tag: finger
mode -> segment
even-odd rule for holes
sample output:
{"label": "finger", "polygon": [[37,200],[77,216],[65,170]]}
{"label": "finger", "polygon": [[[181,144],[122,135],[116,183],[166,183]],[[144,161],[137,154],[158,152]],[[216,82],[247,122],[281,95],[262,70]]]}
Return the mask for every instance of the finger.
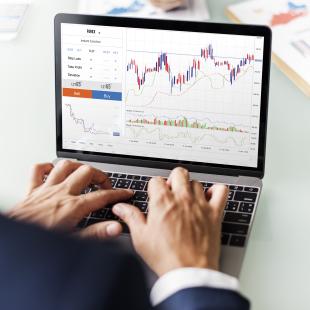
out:
{"label": "finger", "polygon": [[148,195],[150,200],[157,200],[164,196],[171,196],[171,191],[165,179],[161,177],[154,177],[149,181],[148,188]]}
{"label": "finger", "polygon": [[194,180],[193,182],[192,180],[192,187],[193,193],[195,198],[201,201],[205,201],[206,200],[204,191],[203,187],[200,182]]}
{"label": "finger", "polygon": [[61,160],[56,164],[54,169],[51,172],[47,178],[45,184],[48,185],[53,185],[58,184],[64,181],[72,172],[78,168],[83,165],[82,163],[70,161],[71,160]]}
{"label": "finger", "polygon": [[133,195],[133,191],[125,189],[120,189],[116,190],[113,189],[109,190],[100,190],[90,193],[78,196],[77,198],[81,201],[77,206],[77,212],[80,212],[82,218],[86,216],[90,213],[95,211],[108,205],[123,201],[128,201]]}
{"label": "finger", "polygon": [[178,195],[187,194],[192,192],[189,177],[189,173],[186,169],[179,167],[173,170],[170,175],[168,180],[170,185],[173,192]]}
{"label": "finger", "polygon": [[51,172],[51,171],[54,167],[52,163],[41,163],[43,164],[38,164],[33,167],[32,172],[29,189],[29,192],[40,186],[44,183],[45,176]]}
{"label": "finger", "polygon": [[123,203],[119,203],[114,206],[112,210],[113,212],[114,213],[118,216],[126,223],[129,228],[133,241],[134,245],[135,244],[139,243],[141,237],[143,237],[143,228],[145,227],[146,223],[146,218],[138,208],[132,205],[127,204]]}
{"label": "finger", "polygon": [[211,209],[218,215],[222,215],[223,212],[227,201],[229,191],[227,186],[222,184],[214,184],[208,191],[208,195],[210,195],[209,204],[210,209]]}
{"label": "finger", "polygon": [[122,231],[122,227],[120,223],[113,221],[105,221],[107,222],[103,222],[91,225],[84,229],[78,232],[78,235],[83,238],[90,238],[99,240],[118,236],[120,235]]}
{"label": "finger", "polygon": [[100,170],[96,169],[95,168],[88,165],[84,165],[79,167],[76,170],[70,174],[64,182],[69,185],[70,191],[71,193],[76,195],[81,193],[83,189],[84,189],[91,184],[97,184],[101,186],[101,188],[107,187],[111,188],[111,184],[108,179],[108,176]]}

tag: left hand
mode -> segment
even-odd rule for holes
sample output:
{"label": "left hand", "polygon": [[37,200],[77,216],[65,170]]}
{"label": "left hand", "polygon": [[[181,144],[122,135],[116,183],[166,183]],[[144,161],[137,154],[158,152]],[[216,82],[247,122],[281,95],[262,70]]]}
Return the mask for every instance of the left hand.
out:
{"label": "left hand", "polygon": [[[78,223],[90,213],[102,208],[106,205],[128,200],[134,193],[129,190],[113,190],[107,175],[101,171],[90,166],[68,160],[64,160],[57,163],[55,167],[50,163],[36,165],[33,170],[29,192],[24,201],[20,203],[12,210],[7,214],[10,218],[38,224],[46,228],[70,232],[74,232]],[[93,237],[98,238],[116,236],[120,234],[122,230],[121,225],[115,221],[108,221],[92,225],[84,229],[79,232],[80,236],[85,237]],[[96,184],[100,186],[100,190],[90,193],[81,195],[82,190],[91,184]]]}

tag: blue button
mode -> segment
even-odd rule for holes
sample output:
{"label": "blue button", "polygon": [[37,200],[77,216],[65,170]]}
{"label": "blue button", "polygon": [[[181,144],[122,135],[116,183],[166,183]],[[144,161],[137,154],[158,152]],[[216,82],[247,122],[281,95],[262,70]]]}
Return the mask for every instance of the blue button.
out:
{"label": "blue button", "polygon": [[122,93],[120,92],[101,91],[99,91],[93,90],[92,93],[92,97],[93,99],[108,100],[118,101],[122,101]]}

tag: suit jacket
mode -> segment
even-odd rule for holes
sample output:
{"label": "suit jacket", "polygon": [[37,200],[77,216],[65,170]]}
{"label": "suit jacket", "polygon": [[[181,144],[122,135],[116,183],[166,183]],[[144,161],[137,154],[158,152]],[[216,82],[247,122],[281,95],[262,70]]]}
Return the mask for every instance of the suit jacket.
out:
{"label": "suit jacket", "polygon": [[0,216],[0,310],[96,310],[113,309],[120,310],[125,309],[142,310],[172,310],[187,309],[191,310],[212,309],[236,309],[245,310],[249,308],[249,302],[239,294],[229,291],[202,287],[186,289],[178,292],[153,308],[149,301],[149,294],[141,265],[139,261],[133,254],[128,252],[118,244],[111,241],[99,242],[88,240],[80,240],[56,233],[50,232],[35,226],[13,221]]}

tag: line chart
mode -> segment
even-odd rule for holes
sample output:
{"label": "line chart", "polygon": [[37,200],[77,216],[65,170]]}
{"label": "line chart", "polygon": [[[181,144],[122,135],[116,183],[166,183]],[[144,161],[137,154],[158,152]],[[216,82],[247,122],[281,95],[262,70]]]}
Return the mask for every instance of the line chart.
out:
{"label": "line chart", "polygon": [[[235,132],[229,132],[233,135],[228,135],[225,133],[220,136],[217,132],[215,135],[213,130],[204,130],[200,129],[199,132],[190,128],[183,128],[178,131],[173,130],[167,131],[167,128],[163,128],[159,126],[128,126],[128,129],[132,138],[147,139],[147,140],[162,141],[167,140],[172,142],[175,144],[182,143],[186,143],[207,146],[214,146],[214,142],[218,146],[225,146],[242,147],[250,144],[250,138],[248,134],[241,133]],[[209,141],[212,139],[213,143]]]}
{"label": "line chart", "polygon": [[87,133],[95,135],[106,134],[108,134],[108,132],[95,129],[95,124],[93,123],[89,126],[87,126],[85,120],[82,118],[78,118],[76,117],[74,111],[73,113],[72,105],[70,104],[65,104],[65,105],[68,109],[70,118],[72,119],[75,124],[81,126],[82,129],[84,133]]}

